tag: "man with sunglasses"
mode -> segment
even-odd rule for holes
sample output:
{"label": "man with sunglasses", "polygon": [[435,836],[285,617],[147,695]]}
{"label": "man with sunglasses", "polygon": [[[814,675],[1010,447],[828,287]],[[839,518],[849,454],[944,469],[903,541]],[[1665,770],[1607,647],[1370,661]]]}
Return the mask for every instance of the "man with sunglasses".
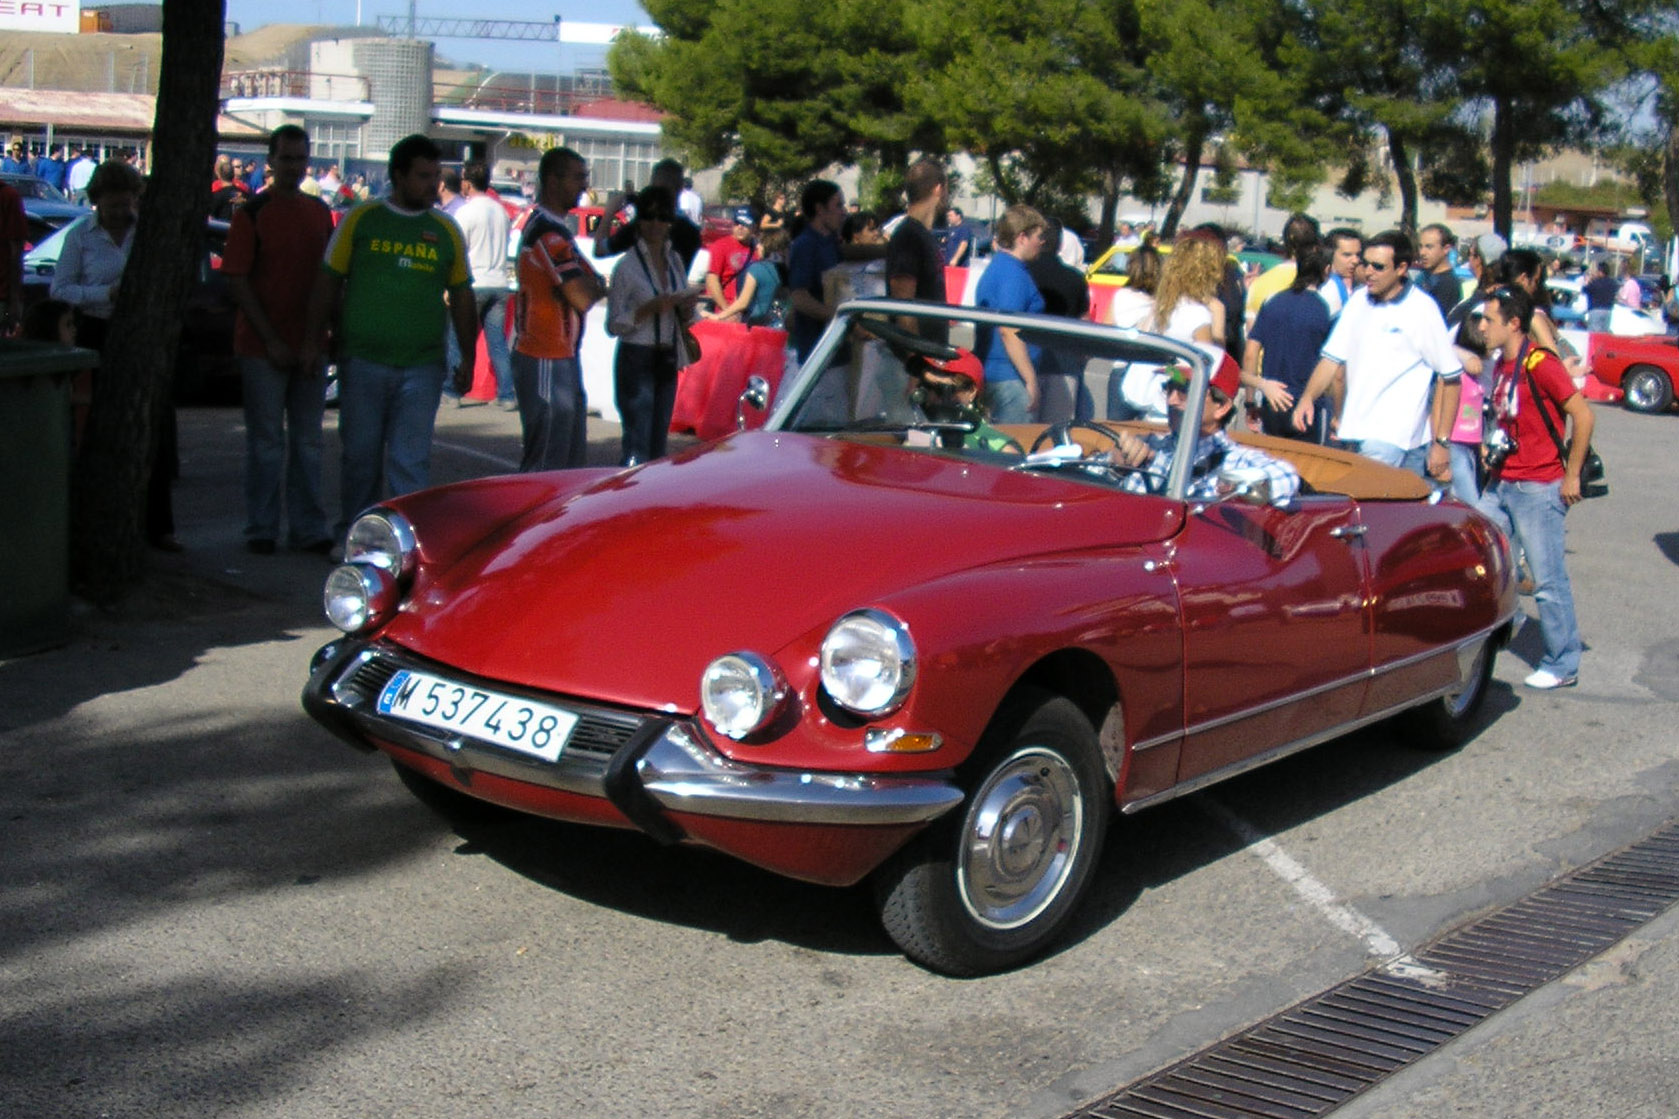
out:
{"label": "man with sunglasses", "polygon": [[[1269,482],[1272,502],[1285,502],[1299,490],[1300,478],[1294,466],[1257,448],[1236,443],[1224,430],[1240,386],[1239,368],[1221,349],[1208,345],[1209,354],[1216,363],[1207,387],[1191,467],[1191,481],[1186,495],[1189,500],[1208,500],[1220,496],[1220,472],[1226,469],[1261,470]],[[1172,368],[1165,381],[1169,432],[1142,437],[1123,431],[1112,455],[1120,464],[1138,470],[1126,477],[1122,487],[1133,493],[1162,493],[1174,457],[1188,403],[1189,369],[1181,364]]]}
{"label": "man with sunglasses", "polygon": [[1388,231],[1372,237],[1364,246],[1362,260],[1367,284],[1352,295],[1326,341],[1316,368],[1295,406],[1293,422],[1296,431],[1306,431],[1313,420],[1317,401],[1344,371],[1345,391],[1337,433],[1340,440],[1368,458],[1410,470],[1443,486],[1450,481],[1449,438],[1458,407],[1462,368],[1435,300],[1412,283],[1407,273],[1415,254],[1409,237],[1398,231]]}

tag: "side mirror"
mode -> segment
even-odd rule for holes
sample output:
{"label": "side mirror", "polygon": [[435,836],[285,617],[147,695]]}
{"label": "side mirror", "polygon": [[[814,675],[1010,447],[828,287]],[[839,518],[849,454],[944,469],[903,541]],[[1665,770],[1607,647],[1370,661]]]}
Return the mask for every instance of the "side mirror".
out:
{"label": "side mirror", "polygon": [[750,408],[760,412],[767,409],[770,399],[770,387],[768,381],[760,375],[753,375],[748,380],[745,388],[738,399],[736,415],[736,430],[744,430],[746,426],[746,410]]}
{"label": "side mirror", "polygon": [[1223,468],[1218,475],[1219,501],[1233,500],[1256,506],[1272,505],[1272,488],[1270,479],[1262,469],[1252,467],[1244,468]]}

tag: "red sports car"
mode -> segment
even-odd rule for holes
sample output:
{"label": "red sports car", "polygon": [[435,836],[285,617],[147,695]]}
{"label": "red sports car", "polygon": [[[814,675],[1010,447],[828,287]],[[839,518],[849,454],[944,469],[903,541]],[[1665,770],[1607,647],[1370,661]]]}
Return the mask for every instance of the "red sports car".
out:
{"label": "red sports car", "polygon": [[1623,336],[1594,332],[1589,335],[1587,359],[1594,375],[1601,381],[1624,392],[1624,405],[1631,410],[1644,413],[1665,412],[1673,403],[1675,386],[1679,381],[1679,338],[1669,335]]}
{"label": "red sports car", "polygon": [[866,301],[845,305],[797,376],[787,378],[765,426],[635,467],[496,477],[415,493],[367,511],[350,530],[346,562],[328,577],[327,614],[345,634],[316,653],[303,699],[310,714],[354,745],[388,753],[406,782],[433,803],[484,801],[558,819],[640,830],[664,842],[702,844],[784,875],[840,887],[870,879],[886,930],[912,959],[949,974],[976,974],[1016,965],[1049,947],[1088,888],[1112,813],[1141,810],[1390,715],[1407,718],[1419,743],[1454,744],[1471,728],[1516,604],[1509,545],[1490,523],[1405,473],[1307,443],[1239,437],[1273,455],[1260,468],[1227,445],[1174,437],[1167,428],[1091,420],[992,426],[970,401],[1005,328],[1041,359],[1102,381],[1120,365],[1182,363],[1191,379],[1171,430],[1198,432],[1203,409],[1218,407],[1202,351],[1153,336],[1086,323],[924,304]]}

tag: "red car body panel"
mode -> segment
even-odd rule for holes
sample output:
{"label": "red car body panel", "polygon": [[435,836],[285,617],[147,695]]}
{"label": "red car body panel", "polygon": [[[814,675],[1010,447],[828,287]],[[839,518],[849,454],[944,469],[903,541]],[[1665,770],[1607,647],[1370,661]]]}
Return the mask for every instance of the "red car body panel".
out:
{"label": "red car body panel", "polygon": [[1609,386],[1620,388],[1627,369],[1639,364],[1650,364],[1664,370],[1673,384],[1679,385],[1679,338],[1667,335],[1620,336],[1593,331],[1589,336],[1588,362],[1595,377]]}

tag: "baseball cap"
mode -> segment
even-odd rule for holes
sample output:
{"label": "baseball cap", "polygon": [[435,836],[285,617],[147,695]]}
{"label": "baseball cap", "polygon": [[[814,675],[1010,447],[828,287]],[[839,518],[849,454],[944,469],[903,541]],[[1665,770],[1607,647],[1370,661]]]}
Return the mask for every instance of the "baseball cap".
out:
{"label": "baseball cap", "polygon": [[955,356],[943,360],[930,357],[925,359],[925,371],[953,378],[958,377],[967,378],[977,390],[984,385],[983,363],[969,350],[957,347]]}
{"label": "baseball cap", "polygon": [[[1195,345],[1203,350],[1213,362],[1213,368],[1209,384],[1211,388],[1218,390],[1226,400],[1235,400],[1240,386],[1240,369],[1228,353],[1211,343],[1196,342]],[[1186,363],[1176,363],[1168,369],[1165,381],[1167,388],[1187,389],[1190,379],[1190,370]]]}
{"label": "baseball cap", "polygon": [[755,223],[755,214],[751,207],[740,207],[733,211],[733,220],[735,224],[751,226]]}
{"label": "baseball cap", "polygon": [[1498,262],[1508,249],[1508,245],[1504,238],[1495,233],[1487,233],[1478,237],[1475,242],[1477,252],[1483,262],[1490,264]]}

